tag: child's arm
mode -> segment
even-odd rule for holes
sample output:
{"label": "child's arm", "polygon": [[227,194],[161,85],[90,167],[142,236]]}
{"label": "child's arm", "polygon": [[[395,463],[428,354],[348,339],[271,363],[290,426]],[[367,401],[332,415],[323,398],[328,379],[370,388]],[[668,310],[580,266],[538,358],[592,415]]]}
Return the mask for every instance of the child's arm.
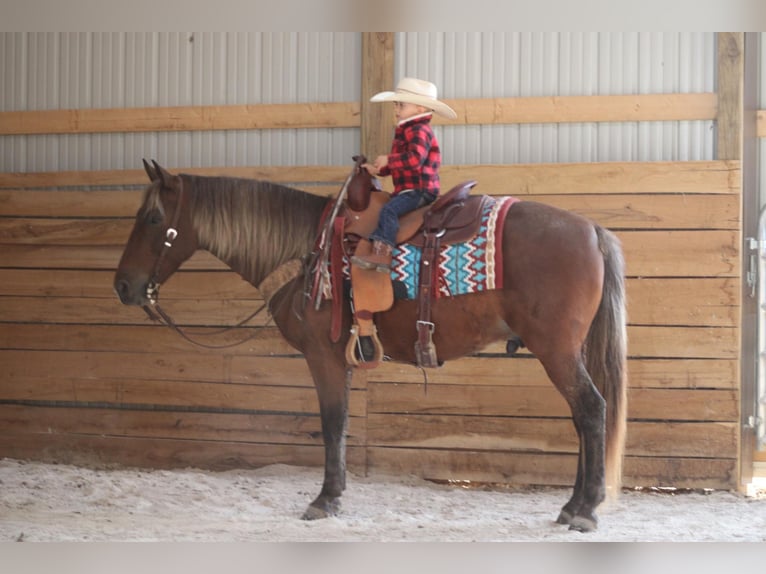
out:
{"label": "child's arm", "polygon": [[405,170],[410,171],[418,169],[423,165],[427,158],[430,150],[433,137],[433,133],[428,127],[416,125],[411,127],[405,131],[405,138],[406,140],[405,151],[401,153],[393,153],[387,156],[387,160],[385,166],[385,171],[381,171],[381,175],[387,175],[392,170]]}

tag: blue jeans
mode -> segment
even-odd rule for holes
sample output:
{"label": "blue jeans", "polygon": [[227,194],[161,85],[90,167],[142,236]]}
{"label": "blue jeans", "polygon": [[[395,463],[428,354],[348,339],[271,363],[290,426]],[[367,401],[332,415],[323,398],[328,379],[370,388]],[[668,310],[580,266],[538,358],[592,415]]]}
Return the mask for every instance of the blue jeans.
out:
{"label": "blue jeans", "polygon": [[394,247],[396,243],[396,237],[399,227],[398,219],[402,215],[425,205],[429,204],[435,200],[435,196],[419,189],[400,193],[394,196],[385,204],[381,210],[377,227],[370,236],[370,239],[374,241],[381,241]]}

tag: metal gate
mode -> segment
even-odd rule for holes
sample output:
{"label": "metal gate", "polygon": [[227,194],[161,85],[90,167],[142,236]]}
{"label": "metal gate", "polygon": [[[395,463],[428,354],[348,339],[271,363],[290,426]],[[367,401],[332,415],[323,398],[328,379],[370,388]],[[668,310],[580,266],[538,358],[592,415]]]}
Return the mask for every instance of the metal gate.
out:
{"label": "metal gate", "polygon": [[[748,279],[752,289],[751,294],[757,294],[757,311],[758,319],[757,342],[757,358],[756,413],[748,423],[755,429],[758,451],[766,449],[766,206],[761,210],[758,222],[758,238],[751,242],[751,275]],[[757,259],[757,265],[754,264]]]}

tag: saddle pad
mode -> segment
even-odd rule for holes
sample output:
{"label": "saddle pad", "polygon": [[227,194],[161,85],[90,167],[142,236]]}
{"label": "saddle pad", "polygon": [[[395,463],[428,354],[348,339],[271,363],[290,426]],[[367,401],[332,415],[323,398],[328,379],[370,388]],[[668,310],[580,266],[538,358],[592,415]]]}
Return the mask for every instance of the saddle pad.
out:
{"label": "saddle pad", "polygon": [[[481,223],[478,234],[469,241],[442,247],[439,254],[438,287],[438,296],[452,296],[480,291],[502,288],[503,275],[501,246],[504,221],[508,208],[519,199],[512,197],[496,197],[491,201],[486,202],[481,215]],[[406,287],[407,299],[416,299],[422,249],[406,242],[394,248],[391,274],[392,280],[401,282]]]}

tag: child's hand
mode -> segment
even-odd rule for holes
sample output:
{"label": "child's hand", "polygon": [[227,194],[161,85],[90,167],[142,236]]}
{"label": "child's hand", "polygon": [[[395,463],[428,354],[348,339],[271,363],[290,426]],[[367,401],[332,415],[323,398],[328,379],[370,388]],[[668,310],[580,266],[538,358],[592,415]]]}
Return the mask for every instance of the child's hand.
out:
{"label": "child's hand", "polygon": [[367,172],[374,176],[378,175],[378,171],[373,164],[367,163],[363,163],[360,167],[367,170]]}
{"label": "child's hand", "polygon": [[373,164],[375,168],[378,172],[386,166],[387,166],[388,162],[388,156],[386,155],[380,155],[374,160]]}

